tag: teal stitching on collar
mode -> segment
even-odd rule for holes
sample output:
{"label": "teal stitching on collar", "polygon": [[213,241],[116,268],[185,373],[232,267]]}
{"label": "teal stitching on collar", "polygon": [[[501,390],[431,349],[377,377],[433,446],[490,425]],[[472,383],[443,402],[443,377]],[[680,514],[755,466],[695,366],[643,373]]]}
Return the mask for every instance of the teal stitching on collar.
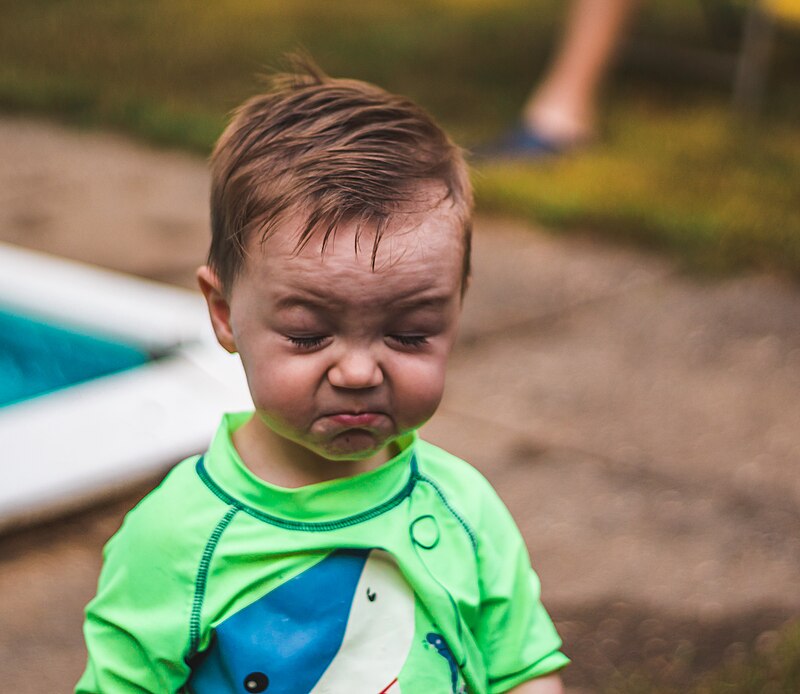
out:
{"label": "teal stitching on collar", "polygon": [[370,520],[396,507],[411,494],[417,481],[424,478],[419,474],[415,456],[412,455],[410,462],[411,471],[406,485],[392,497],[381,504],[366,511],[334,521],[320,522],[304,522],[285,519],[264,512],[244,504],[223,490],[211,478],[205,467],[203,455],[199,458],[196,464],[196,470],[199,477],[212,493],[225,503],[232,507],[242,511],[259,520],[284,529],[309,532],[324,532],[336,530]]}
{"label": "teal stitching on collar", "polygon": [[232,506],[218,523],[207,541],[199,566],[195,582],[195,586],[190,623],[190,646],[187,660],[196,654],[199,646],[200,636],[200,617],[205,595],[209,566],[215,549],[223,533],[239,509]]}
{"label": "teal stitching on collar", "polygon": [[474,532],[460,514],[451,506],[444,493],[436,483],[430,478],[425,475],[420,473],[418,476],[419,480],[430,485],[435,491],[444,505],[460,524],[468,536],[472,546],[473,552],[477,553],[477,541]]}

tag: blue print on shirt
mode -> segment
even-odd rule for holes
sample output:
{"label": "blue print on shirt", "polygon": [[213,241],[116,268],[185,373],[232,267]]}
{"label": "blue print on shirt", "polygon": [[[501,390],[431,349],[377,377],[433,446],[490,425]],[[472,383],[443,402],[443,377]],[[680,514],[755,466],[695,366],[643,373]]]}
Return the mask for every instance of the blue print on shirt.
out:
{"label": "blue print on shirt", "polygon": [[463,690],[459,688],[459,670],[455,658],[449,648],[443,637],[439,634],[431,632],[426,635],[426,641],[428,645],[436,650],[438,654],[442,656],[446,661],[450,670],[451,684],[453,694],[458,694]]}
{"label": "blue print on shirt", "polygon": [[196,694],[218,694],[222,692],[267,692],[271,694],[294,694],[311,691],[333,660],[342,643],[355,591],[369,552],[354,550],[337,550],[308,570],[291,579],[218,625],[211,645],[189,681],[190,690]]}

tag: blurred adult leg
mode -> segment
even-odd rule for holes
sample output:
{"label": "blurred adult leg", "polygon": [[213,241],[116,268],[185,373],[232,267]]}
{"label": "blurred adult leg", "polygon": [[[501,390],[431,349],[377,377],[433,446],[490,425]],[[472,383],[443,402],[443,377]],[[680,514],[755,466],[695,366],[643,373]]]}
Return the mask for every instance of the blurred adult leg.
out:
{"label": "blurred adult leg", "polygon": [[523,110],[523,125],[531,132],[555,145],[568,146],[589,140],[595,135],[598,91],[630,18],[640,0],[573,0],[569,12],[557,54],[543,80],[530,96]]}

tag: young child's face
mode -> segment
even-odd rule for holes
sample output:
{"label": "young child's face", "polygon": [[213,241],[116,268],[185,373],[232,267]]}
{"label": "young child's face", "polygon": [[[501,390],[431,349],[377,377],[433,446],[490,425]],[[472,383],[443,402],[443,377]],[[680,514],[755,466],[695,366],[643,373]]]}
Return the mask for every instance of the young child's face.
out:
{"label": "young child's face", "polygon": [[219,292],[205,288],[218,338],[225,348],[240,354],[258,416],[267,429],[297,447],[295,453],[330,460],[366,460],[377,455],[398,436],[420,426],[434,413],[442,397],[447,359],[456,336],[462,296],[463,230],[447,201],[427,213],[394,219],[380,242],[374,271],[371,264],[372,234],[364,229],[358,254],[354,251],[356,223],[344,224],[321,253],[321,239],[315,237],[299,252],[294,249],[303,218],[289,218],[261,245],[258,238],[249,243],[244,267],[225,300]]}

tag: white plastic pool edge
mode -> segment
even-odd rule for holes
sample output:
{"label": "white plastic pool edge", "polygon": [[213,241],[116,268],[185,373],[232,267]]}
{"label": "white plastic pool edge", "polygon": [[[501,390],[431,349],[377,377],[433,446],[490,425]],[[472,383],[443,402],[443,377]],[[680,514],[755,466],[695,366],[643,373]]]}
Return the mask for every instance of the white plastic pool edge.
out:
{"label": "white plastic pool edge", "polygon": [[223,412],[247,409],[252,406],[239,360],[219,347],[212,333],[202,296],[193,292],[10,246],[0,243],[0,308],[125,342],[164,356],[140,367],[87,382],[0,409],[0,532],[89,504],[163,470],[184,457],[206,449]]}

